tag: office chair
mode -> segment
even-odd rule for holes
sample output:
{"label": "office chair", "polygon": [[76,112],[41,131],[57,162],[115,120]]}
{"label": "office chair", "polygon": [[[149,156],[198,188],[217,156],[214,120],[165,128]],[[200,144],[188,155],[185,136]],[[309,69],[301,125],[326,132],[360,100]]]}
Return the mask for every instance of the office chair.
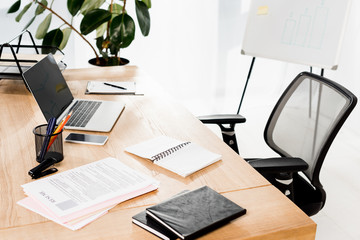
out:
{"label": "office chair", "polygon": [[269,118],[264,131],[264,137],[265,141],[270,148],[281,156],[273,158],[244,159],[252,166],[288,197],[309,216],[314,215],[322,209],[325,203],[326,193],[320,181],[319,176],[324,159],[335,137],[343,124],[357,103],[357,97],[340,85],[323,77],[314,74],[303,72],[298,75],[287,88],[282,95],[275,106]]}

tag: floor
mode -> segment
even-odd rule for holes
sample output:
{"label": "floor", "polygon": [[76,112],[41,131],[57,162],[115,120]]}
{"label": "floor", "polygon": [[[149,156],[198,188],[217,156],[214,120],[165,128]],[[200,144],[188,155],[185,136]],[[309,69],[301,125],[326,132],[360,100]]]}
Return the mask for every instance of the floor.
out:
{"label": "floor", "polygon": [[354,135],[350,130],[344,128],[344,131],[340,132],[337,138],[329,152],[323,167],[321,177],[323,185],[327,192],[327,201],[325,207],[320,213],[312,218],[318,225],[317,240],[329,240],[346,239],[351,240],[360,239],[359,221],[360,211],[359,201],[360,199],[360,182],[358,178],[360,169],[360,157],[358,144],[359,142],[359,137]]}

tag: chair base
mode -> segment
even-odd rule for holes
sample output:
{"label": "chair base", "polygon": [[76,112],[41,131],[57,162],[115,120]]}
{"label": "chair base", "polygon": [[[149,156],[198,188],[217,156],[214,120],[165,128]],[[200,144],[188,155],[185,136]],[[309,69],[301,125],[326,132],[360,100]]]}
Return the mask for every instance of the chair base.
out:
{"label": "chair base", "polygon": [[295,173],[290,179],[285,176],[286,175],[262,174],[268,181],[278,189],[298,206],[305,213],[309,216],[312,216],[318,213],[323,207],[325,203],[326,195],[324,189],[315,188],[299,175],[300,174]]}

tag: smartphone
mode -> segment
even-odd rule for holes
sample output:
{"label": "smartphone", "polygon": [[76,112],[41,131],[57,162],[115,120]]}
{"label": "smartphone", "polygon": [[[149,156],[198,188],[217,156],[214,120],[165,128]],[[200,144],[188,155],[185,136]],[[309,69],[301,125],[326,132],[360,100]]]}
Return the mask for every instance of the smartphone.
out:
{"label": "smartphone", "polygon": [[65,142],[81,143],[85,144],[100,145],[104,145],[108,139],[108,136],[89,134],[71,133],[65,138]]}

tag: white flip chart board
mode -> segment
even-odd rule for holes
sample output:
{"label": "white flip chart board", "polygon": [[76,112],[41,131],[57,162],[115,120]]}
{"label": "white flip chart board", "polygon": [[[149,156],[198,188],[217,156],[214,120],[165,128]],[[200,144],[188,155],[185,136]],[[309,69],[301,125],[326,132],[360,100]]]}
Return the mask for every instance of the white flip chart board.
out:
{"label": "white flip chart board", "polygon": [[324,68],[337,69],[341,47],[348,15],[350,11],[351,4],[351,0],[251,0],[251,4],[244,37],[242,49],[242,54],[258,57],[270,58],[279,60]]}

